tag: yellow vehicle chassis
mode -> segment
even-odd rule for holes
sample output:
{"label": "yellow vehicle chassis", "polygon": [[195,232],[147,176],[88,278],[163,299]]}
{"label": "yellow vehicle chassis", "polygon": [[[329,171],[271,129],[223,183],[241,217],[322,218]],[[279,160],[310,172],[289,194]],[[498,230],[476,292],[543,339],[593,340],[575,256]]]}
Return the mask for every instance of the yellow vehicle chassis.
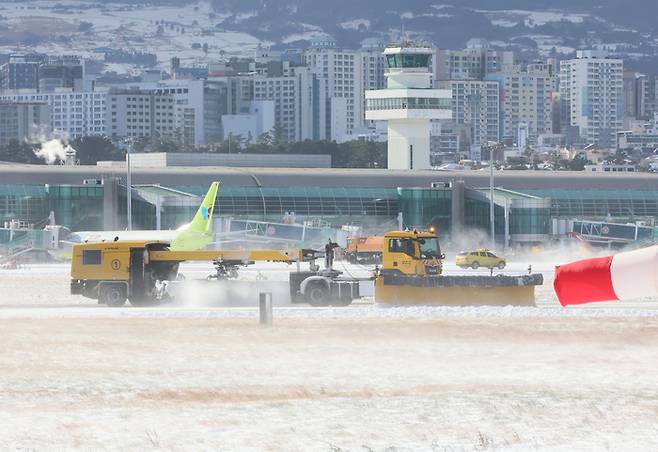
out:
{"label": "yellow vehicle chassis", "polygon": [[237,277],[237,267],[249,265],[258,262],[311,263],[309,271],[298,271],[290,273],[289,282],[291,303],[308,303],[319,306],[336,305],[344,306],[360,296],[358,281],[342,280],[338,278],[339,272],[319,272],[315,262],[319,254],[313,249],[271,250],[222,250],[172,251],[166,242],[148,241],[80,243],[73,247],[70,288],[71,294],[80,295],[97,300],[109,306],[123,306],[128,299],[133,306],[146,306],[158,304],[163,300],[165,284],[178,279],[179,264],[186,261],[212,262],[216,270],[215,274],[208,276],[207,280],[225,280]]}
{"label": "yellow vehicle chassis", "polygon": [[154,262],[159,261],[174,262],[197,261],[206,262],[219,261],[240,263],[261,262],[265,261],[274,262],[285,262],[290,263],[311,260],[315,258],[312,250],[295,249],[290,251],[267,250],[212,250],[190,251],[174,251],[166,250],[149,252],[149,261]]}

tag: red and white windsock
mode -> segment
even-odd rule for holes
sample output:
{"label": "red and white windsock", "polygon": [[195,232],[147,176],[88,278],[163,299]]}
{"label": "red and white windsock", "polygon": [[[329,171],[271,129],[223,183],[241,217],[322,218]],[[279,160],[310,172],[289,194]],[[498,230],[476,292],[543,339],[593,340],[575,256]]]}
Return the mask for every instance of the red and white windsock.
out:
{"label": "red and white windsock", "polygon": [[658,296],[658,245],[646,248],[622,253],[612,256],[588,259],[556,267],[554,286],[555,291],[562,306],[573,305],[595,302],[626,300]]}

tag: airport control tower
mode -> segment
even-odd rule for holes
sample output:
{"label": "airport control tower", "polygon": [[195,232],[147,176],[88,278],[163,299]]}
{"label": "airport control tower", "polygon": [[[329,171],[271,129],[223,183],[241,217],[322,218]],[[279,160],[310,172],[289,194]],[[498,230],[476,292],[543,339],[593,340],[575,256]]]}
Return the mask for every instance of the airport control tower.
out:
{"label": "airport control tower", "polygon": [[384,52],[387,64],[387,89],[366,91],[366,120],[388,120],[388,169],[430,169],[430,120],[435,119],[451,119],[451,90],[432,89],[430,66],[433,52],[431,47],[406,42],[385,48]]}

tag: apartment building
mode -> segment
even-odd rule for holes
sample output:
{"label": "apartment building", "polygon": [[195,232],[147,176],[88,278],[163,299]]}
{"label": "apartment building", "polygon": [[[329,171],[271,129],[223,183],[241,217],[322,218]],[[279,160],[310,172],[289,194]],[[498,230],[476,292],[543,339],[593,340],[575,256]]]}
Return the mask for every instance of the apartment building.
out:
{"label": "apartment building", "polygon": [[467,42],[467,47],[462,50],[453,50],[437,49],[435,53],[434,62],[434,78],[435,82],[450,80],[481,80],[490,74],[501,72],[505,66],[510,65],[514,63],[514,54],[510,51],[499,51],[492,49],[487,41],[482,39],[473,39]]}
{"label": "apartment building", "polygon": [[528,143],[535,144],[539,135],[553,133],[553,123],[554,96],[558,88],[558,76],[555,70],[555,63],[549,62],[547,63],[533,63],[526,66],[518,65],[506,65],[500,73],[487,76],[486,80],[496,80],[501,84],[502,92],[501,98],[502,120],[502,138],[516,143],[520,125],[527,130],[527,137]]}
{"label": "apartment building", "polygon": [[456,124],[464,126],[469,131],[470,145],[485,145],[489,142],[500,142],[501,134],[500,86],[498,81],[484,80],[453,80],[441,85],[450,87],[452,94],[452,119]]}
{"label": "apartment building", "polygon": [[564,125],[573,127],[578,131],[581,141],[606,148],[614,148],[616,143],[616,132],[622,129],[624,113],[623,78],[623,60],[615,58],[609,58],[605,52],[597,51],[578,51],[575,59],[560,61],[560,92],[561,100],[564,104],[562,109],[563,115],[562,120]]}
{"label": "apartment building", "polygon": [[49,110],[48,105],[44,102],[22,102],[0,101],[0,144],[4,144],[13,140],[21,142],[32,139],[39,135],[49,133]]}
{"label": "apartment building", "polygon": [[0,94],[0,101],[20,103],[46,103],[49,110],[49,129],[55,133],[73,139],[86,136],[102,135],[106,134],[105,125],[105,115],[107,91],[73,91],[69,89],[58,89],[53,92],[45,93],[29,90],[4,91],[4,94]]}

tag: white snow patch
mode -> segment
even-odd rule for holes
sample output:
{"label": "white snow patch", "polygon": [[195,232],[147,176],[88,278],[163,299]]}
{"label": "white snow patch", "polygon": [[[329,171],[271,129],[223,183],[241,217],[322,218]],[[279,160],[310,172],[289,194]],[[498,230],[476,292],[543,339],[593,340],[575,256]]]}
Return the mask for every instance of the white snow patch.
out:
{"label": "white snow patch", "polygon": [[445,13],[429,13],[415,14],[412,12],[408,11],[400,14],[400,18],[409,20],[412,19],[426,17],[443,18],[447,18],[454,17],[454,15]]}
{"label": "white snow patch", "polygon": [[284,45],[292,42],[303,40],[307,40],[329,38],[329,35],[322,31],[309,31],[307,32],[297,33],[291,34],[282,39],[281,41]]}
{"label": "white snow patch", "polygon": [[348,30],[357,30],[361,27],[365,27],[366,29],[370,29],[371,23],[370,19],[354,19],[354,20],[343,22],[339,24],[341,28]]}
{"label": "white snow patch", "polygon": [[[18,3],[0,2],[1,15],[7,17],[13,28],[27,27],[30,21],[38,17],[69,24],[76,30],[81,21],[92,23],[91,33],[69,32],[72,39],[70,45],[50,40],[30,47],[0,46],[0,53],[22,52],[29,51],[57,54],[65,53],[86,56],[90,54],[90,50],[99,47],[150,52],[157,54],[160,68],[167,68],[171,57],[176,55],[187,64],[221,58],[227,55],[242,55],[252,53],[262,42],[250,34],[217,29],[216,26],[230,15],[215,13],[210,3],[203,1],[183,7],[173,6],[155,6],[147,4],[95,3],[68,0],[56,1],[30,1]],[[207,55],[200,50],[191,50],[192,43],[208,43],[209,51]],[[133,73],[132,68],[114,66],[109,69],[121,73]],[[156,22],[165,21],[163,33],[158,35]],[[240,16],[240,20],[246,20],[249,14]],[[67,9],[55,8],[56,4]]]}
{"label": "white snow patch", "polygon": [[539,11],[517,10],[494,10],[474,9],[475,12],[482,13],[488,17],[493,25],[503,27],[513,27],[522,22],[527,27],[532,28],[548,24],[548,23],[565,21],[576,24],[583,23],[586,18],[593,17],[589,14],[567,13],[556,11]]}

